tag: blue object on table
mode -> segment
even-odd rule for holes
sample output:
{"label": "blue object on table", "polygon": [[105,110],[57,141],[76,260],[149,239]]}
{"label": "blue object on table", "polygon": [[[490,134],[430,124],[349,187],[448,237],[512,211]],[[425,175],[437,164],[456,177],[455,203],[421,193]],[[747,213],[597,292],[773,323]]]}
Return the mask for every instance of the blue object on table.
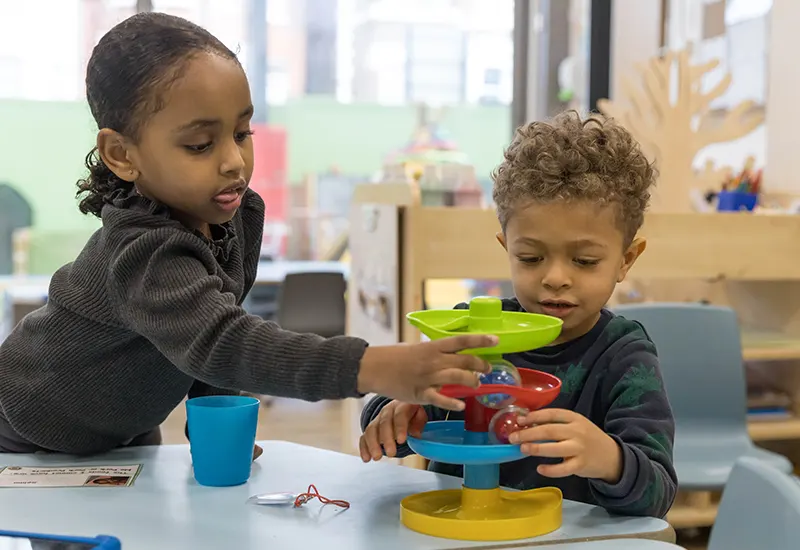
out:
{"label": "blue object on table", "polygon": [[8,547],[17,548],[17,542],[27,541],[32,550],[122,550],[121,542],[115,537],[103,535],[92,538],[29,533],[8,531],[0,531],[0,550]]}
{"label": "blue object on table", "polygon": [[464,421],[436,421],[427,423],[420,438],[408,437],[407,442],[412,451],[423,457],[436,462],[463,465],[464,471],[464,486],[473,489],[493,489],[499,485],[499,464],[524,458],[519,445],[503,444],[490,444],[487,432],[466,432]]}
{"label": "blue object on table", "polygon": [[786,473],[792,472],[792,464],[787,458],[754,445],[747,430],[746,384],[742,354],[740,330],[735,312],[731,308],[689,303],[661,303],[657,304],[631,304],[617,307],[614,311],[623,317],[641,322],[655,344],[667,393],[676,423],[674,459],[679,489],[708,491],[721,490],[727,481],[736,460],[745,456],[756,458]]}
{"label": "blue object on table", "polygon": [[735,191],[719,191],[718,196],[717,211],[722,212],[729,212],[727,211],[737,212],[743,210],[752,211],[756,206],[758,198],[758,194]]}
{"label": "blue object on table", "polygon": [[259,400],[253,397],[239,396],[207,396],[187,400],[186,405],[188,432],[195,480],[202,485],[218,487],[239,485],[245,483],[250,477],[258,418]]}
{"label": "blue object on table", "polygon": [[756,459],[746,457],[739,460],[734,467],[728,483],[725,487],[709,540],[708,550],[748,550],[756,548],[775,550],[797,550],[800,539],[800,481],[794,476],[787,475]]}
{"label": "blue object on table", "polygon": [[[469,439],[476,434],[465,431],[463,421],[449,420],[428,422],[423,431],[420,438],[408,437],[408,445],[417,454],[430,460],[437,462],[461,465],[477,465],[498,464],[522,459],[525,455],[521,452],[519,445],[501,444],[490,444],[480,441],[473,442]],[[488,441],[487,434],[480,434],[484,437],[484,441]]]}

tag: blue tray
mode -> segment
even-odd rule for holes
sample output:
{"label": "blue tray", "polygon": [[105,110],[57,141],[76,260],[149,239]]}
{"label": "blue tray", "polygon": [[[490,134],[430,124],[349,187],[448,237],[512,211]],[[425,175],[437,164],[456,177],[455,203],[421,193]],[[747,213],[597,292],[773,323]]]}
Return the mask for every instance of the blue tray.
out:
{"label": "blue tray", "polygon": [[519,445],[501,444],[490,444],[486,433],[466,432],[463,421],[448,420],[427,423],[420,438],[408,436],[408,446],[417,454],[432,461],[460,465],[483,465],[504,463],[519,460],[525,457],[521,451]]}
{"label": "blue tray", "polygon": [[93,538],[45,534],[41,534],[7,531],[0,531],[0,547],[4,547],[3,542],[3,538],[33,541],[37,543],[36,548],[40,548],[44,550],[51,548],[59,550],[121,550],[121,543],[116,537],[101,535]]}

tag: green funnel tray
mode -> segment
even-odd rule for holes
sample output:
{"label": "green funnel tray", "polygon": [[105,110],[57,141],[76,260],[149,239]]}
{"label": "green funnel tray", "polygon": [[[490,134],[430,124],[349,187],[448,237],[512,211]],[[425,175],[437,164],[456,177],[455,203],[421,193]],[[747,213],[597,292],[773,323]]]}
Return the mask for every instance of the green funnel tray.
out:
{"label": "green funnel tray", "polygon": [[465,350],[464,353],[475,355],[499,355],[533,350],[550,344],[559,336],[563,324],[562,320],[551,316],[521,312],[510,312],[502,311],[502,303],[499,298],[487,297],[477,297],[470,301],[469,309],[427,310],[408,313],[406,317],[410,324],[419,329],[424,335],[433,340],[464,334],[489,334],[498,336],[499,342],[496,347]]}

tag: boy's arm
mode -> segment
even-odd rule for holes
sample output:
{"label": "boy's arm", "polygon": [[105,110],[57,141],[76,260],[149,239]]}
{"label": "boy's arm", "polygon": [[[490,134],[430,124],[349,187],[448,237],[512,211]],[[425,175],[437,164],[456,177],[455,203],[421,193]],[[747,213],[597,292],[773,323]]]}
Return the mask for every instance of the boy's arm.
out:
{"label": "boy's arm", "polygon": [[[363,433],[371,422],[377,418],[383,408],[393,400],[382,396],[376,396],[369,400],[363,409],[360,418],[360,424]],[[462,418],[463,412],[448,411],[434,406],[427,405],[423,406],[427,414],[428,421],[438,421],[448,419],[458,419]],[[414,454],[406,443],[397,446],[397,458],[402,458]]]}
{"label": "boy's arm", "polygon": [[673,503],[677,487],[677,478],[673,463],[674,420],[664,387],[654,345],[644,338],[627,343],[613,360],[606,374],[602,395],[606,396],[603,406],[607,412],[603,428],[622,448],[622,467],[620,481],[613,485],[597,480],[590,480],[590,488],[599,505],[612,512],[626,515],[664,517]]}
{"label": "boy's arm", "polygon": [[[375,396],[366,404],[361,413],[360,422],[361,428],[363,433],[371,422],[377,418],[381,411],[392,399],[381,396]],[[439,421],[448,419],[457,420],[463,418],[462,413],[458,413],[454,411],[449,411],[430,405],[423,406],[427,414],[428,421]],[[409,456],[413,453],[407,444],[397,445],[397,458],[402,458]],[[455,305],[453,309],[468,309],[468,304],[464,302]]]}

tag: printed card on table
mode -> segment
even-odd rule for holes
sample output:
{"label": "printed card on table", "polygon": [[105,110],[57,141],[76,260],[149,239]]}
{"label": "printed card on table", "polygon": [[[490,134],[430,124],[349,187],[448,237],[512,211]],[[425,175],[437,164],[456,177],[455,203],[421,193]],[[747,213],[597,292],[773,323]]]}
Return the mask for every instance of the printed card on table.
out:
{"label": "printed card on table", "polygon": [[32,467],[10,466],[0,469],[0,488],[22,487],[41,488],[74,487],[129,487],[133,484],[141,469],[141,464],[137,465],[112,466],[60,467]]}

